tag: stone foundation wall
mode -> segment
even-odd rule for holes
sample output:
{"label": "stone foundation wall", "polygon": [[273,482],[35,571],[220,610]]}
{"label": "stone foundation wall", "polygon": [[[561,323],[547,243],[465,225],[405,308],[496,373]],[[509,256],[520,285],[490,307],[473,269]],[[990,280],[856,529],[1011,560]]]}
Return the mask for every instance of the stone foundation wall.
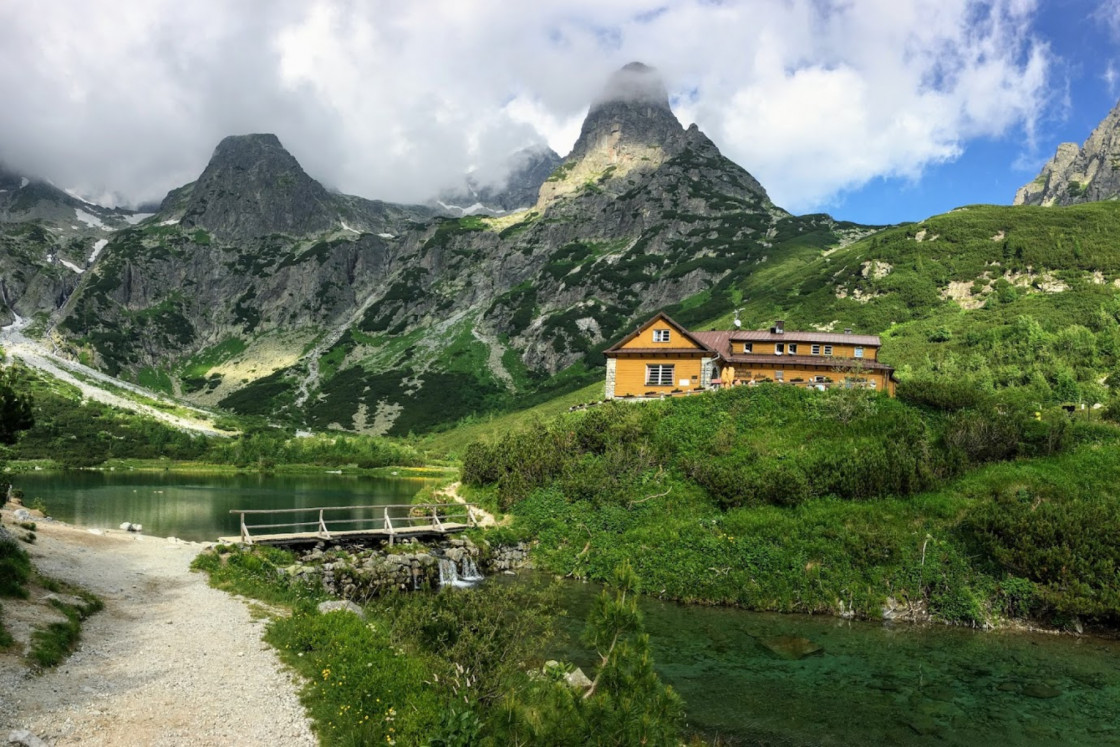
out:
{"label": "stone foundation wall", "polygon": [[522,543],[492,547],[485,551],[466,538],[453,538],[434,545],[414,543],[399,544],[389,553],[386,547],[373,548],[355,547],[350,548],[318,546],[304,553],[295,564],[284,570],[291,577],[322,585],[332,596],[361,602],[391,590],[437,589],[440,582],[439,560],[449,560],[461,569],[467,557],[486,575],[515,571],[530,566],[528,544]]}

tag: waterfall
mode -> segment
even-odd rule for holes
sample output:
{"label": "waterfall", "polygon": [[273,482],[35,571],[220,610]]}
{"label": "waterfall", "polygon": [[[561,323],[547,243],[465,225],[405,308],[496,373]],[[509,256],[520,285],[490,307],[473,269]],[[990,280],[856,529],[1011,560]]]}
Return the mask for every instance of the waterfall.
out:
{"label": "waterfall", "polygon": [[440,589],[449,586],[462,588],[473,586],[484,578],[473,561],[469,556],[464,556],[461,562],[461,573],[455,562],[447,558],[439,558],[438,563],[440,578]]}
{"label": "waterfall", "polygon": [[460,577],[465,581],[475,583],[484,579],[484,577],[477,567],[472,558],[468,555],[464,555],[461,562]]}

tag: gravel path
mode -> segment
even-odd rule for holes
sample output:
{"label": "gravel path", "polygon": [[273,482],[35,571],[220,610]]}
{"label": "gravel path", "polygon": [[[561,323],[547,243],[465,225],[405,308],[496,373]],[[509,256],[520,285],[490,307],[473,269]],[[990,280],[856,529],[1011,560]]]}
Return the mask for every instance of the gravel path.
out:
{"label": "gravel path", "polygon": [[188,570],[202,545],[113,531],[100,533],[56,523],[39,522],[38,541],[28,548],[37,567],[46,575],[79,585],[102,596],[106,608],[84,622],[81,649],[56,669],[36,677],[9,655],[0,661],[0,739],[14,729],[27,729],[51,745],[313,745],[317,744],[297,697],[298,683],[261,638],[264,622],[252,619],[246,602],[207,586],[205,575]]}

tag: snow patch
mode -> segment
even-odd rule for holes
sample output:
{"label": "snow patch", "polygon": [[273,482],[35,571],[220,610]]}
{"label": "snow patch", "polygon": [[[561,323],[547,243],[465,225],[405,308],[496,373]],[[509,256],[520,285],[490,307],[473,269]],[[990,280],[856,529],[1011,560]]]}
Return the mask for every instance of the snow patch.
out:
{"label": "snow patch", "polygon": [[104,230],[108,229],[104,224],[97,216],[75,207],[75,212],[77,220],[86,224],[91,227],[98,228]]}
{"label": "snow patch", "polygon": [[492,215],[495,211],[487,207],[481,203],[477,202],[467,207],[463,207],[455,205],[449,205],[441,201],[436,200],[439,205],[448,211],[457,212],[462,216],[469,216],[481,213]]}
{"label": "snow patch", "polygon": [[171,219],[160,222],[160,226],[166,226],[175,225],[179,223],[179,219]]}
{"label": "snow patch", "polygon": [[101,252],[108,243],[108,239],[101,239],[94,243],[92,252],[88,260],[87,264],[91,265],[97,259]]}
{"label": "snow patch", "polygon": [[59,258],[58,260],[60,263],[73,271],[78,274],[82,274],[84,271],[84,269],[79,267],[72,263],[67,260]]}
{"label": "snow patch", "polygon": [[388,239],[392,239],[396,237],[393,234],[389,233],[378,233],[380,234],[376,234],[381,238]]}
{"label": "snow patch", "polygon": [[144,220],[154,215],[154,213],[135,213],[135,214],[124,216],[124,221],[130,225],[135,225]]}
{"label": "snow patch", "polygon": [[362,233],[355,229],[350,226],[344,221],[340,219],[341,226],[343,230],[358,234]]}
{"label": "snow patch", "polygon": [[26,187],[30,184],[30,180],[26,177],[21,177],[21,182],[20,189],[22,189]]}

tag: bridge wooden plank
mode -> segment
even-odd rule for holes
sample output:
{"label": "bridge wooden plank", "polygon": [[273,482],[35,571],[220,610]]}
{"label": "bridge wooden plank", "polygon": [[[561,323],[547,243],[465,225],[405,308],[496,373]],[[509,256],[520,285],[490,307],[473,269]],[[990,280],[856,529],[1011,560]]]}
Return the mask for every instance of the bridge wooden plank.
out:
{"label": "bridge wooden plank", "polygon": [[[378,529],[331,531],[328,539],[318,532],[304,532],[252,535],[252,544],[314,541],[337,541],[347,539],[389,537],[399,538],[413,535],[455,533],[469,529],[472,525],[461,523],[442,523],[438,526],[432,525],[419,525],[392,529],[394,530]],[[219,537],[218,542],[225,544],[237,544],[241,542],[241,537]]]}

